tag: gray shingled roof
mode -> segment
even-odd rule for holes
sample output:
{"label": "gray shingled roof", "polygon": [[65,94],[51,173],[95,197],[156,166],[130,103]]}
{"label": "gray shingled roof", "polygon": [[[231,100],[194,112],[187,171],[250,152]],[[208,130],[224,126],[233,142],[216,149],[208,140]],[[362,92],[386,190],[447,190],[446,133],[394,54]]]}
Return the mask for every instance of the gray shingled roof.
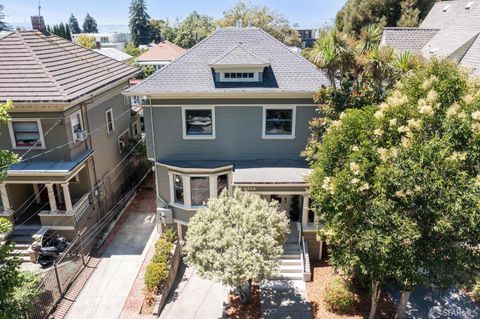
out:
{"label": "gray shingled roof", "polygon": [[[148,95],[202,93],[233,92],[315,92],[322,85],[328,86],[329,82],[325,74],[305,59],[292,52],[289,48],[259,28],[241,28],[231,27],[217,30],[216,32],[195,46],[182,56],[141,83],[127,91],[127,94],[136,95]],[[227,50],[239,44],[260,60],[267,61],[272,65],[265,69],[263,81],[258,83],[219,83],[214,81],[214,74],[209,64],[217,59]]]}
{"label": "gray shingled roof", "polygon": [[409,51],[415,53],[421,53],[421,49],[438,33],[439,29],[406,28],[385,28],[383,33],[382,44],[394,47],[400,52]]}
{"label": "gray shingled roof", "polygon": [[0,38],[0,101],[11,100],[15,102],[69,102],[73,100],[123,78],[135,75],[138,70],[93,51],[74,44],[60,37],[53,35],[46,36],[38,31],[17,31]]}
{"label": "gray shingled roof", "polygon": [[267,61],[260,58],[255,55],[241,44],[238,44],[224,52],[221,56],[217,58],[213,61],[208,64],[213,67],[218,65],[219,67],[224,66],[239,65],[239,64],[247,66],[250,65],[263,65],[268,66],[270,63]]}

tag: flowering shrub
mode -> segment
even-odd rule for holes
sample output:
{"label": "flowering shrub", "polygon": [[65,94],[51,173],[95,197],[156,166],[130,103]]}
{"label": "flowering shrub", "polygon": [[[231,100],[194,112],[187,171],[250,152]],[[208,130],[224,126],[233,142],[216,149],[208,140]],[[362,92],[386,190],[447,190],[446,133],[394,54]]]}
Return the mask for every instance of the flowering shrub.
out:
{"label": "flowering shrub", "polygon": [[309,154],[312,170],[309,181],[314,210],[318,213],[323,225],[320,235],[330,243],[331,262],[336,266],[350,272],[358,270],[372,278],[373,292],[385,278],[395,278],[405,291],[418,284],[434,284],[444,288],[470,282],[480,270],[480,252],[475,248],[480,242],[480,98],[480,81],[470,80],[465,72],[452,63],[433,60],[423,67],[402,78],[384,101],[378,105],[344,112],[338,121],[330,121],[325,133],[319,140],[310,142],[309,149],[316,150]]}
{"label": "flowering shrub", "polygon": [[341,313],[346,313],[352,310],[356,302],[355,295],[352,290],[350,283],[346,281],[342,278],[337,276],[331,279],[328,283],[326,287],[325,296],[324,300],[329,311]]}

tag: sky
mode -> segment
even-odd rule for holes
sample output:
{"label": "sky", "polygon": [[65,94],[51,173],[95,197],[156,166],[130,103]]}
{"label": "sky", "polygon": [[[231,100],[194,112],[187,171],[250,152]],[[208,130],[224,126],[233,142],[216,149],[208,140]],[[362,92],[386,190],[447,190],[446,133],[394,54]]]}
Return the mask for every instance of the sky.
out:
{"label": "sky", "polygon": [[[81,24],[88,11],[97,21],[98,25],[128,25],[128,11],[130,0],[41,0],[42,14],[47,24],[54,24],[67,21],[72,12]],[[245,2],[257,5],[265,5],[287,16],[291,23],[297,23],[303,27],[318,27],[332,21],[335,17],[337,11],[342,7],[346,0],[249,0]],[[146,0],[148,12],[153,19],[167,19],[173,21],[177,18],[184,18],[194,10],[215,18],[220,18],[225,10],[235,5],[236,0]],[[4,4],[4,13],[6,17],[6,21],[14,26],[30,24],[30,15],[38,15],[38,0],[0,0],[0,4]]]}

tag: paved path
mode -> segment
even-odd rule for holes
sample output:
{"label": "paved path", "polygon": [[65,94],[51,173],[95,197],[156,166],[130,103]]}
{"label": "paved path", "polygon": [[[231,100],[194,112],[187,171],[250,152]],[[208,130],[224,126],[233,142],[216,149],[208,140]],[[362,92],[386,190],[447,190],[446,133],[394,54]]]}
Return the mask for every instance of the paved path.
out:
{"label": "paved path", "polygon": [[67,314],[67,319],[82,319],[86,318],[117,319],[127,298],[147,252],[149,246],[152,242],[154,237],[155,219],[155,214],[149,213],[130,213],[108,247],[102,255],[100,263],[90,278],[77,299]]}
{"label": "paved path", "polygon": [[261,294],[261,310],[263,319],[312,319],[312,312],[307,300],[306,286],[304,281],[296,280],[269,280],[260,284]]}
{"label": "paved path", "polygon": [[187,267],[182,264],[179,269],[177,278],[168,301],[160,316],[160,319],[218,319],[222,318],[223,303],[227,300],[228,293],[228,289],[220,284],[209,280],[201,279],[193,268]]}
{"label": "paved path", "polygon": [[[408,319],[418,319],[422,318],[435,319],[473,319],[480,318],[480,307],[473,302],[470,298],[456,289],[452,289],[445,293],[442,293],[436,289],[428,289],[417,287],[411,294],[407,307],[405,318]],[[400,296],[398,289],[388,288],[387,292],[397,303]]]}

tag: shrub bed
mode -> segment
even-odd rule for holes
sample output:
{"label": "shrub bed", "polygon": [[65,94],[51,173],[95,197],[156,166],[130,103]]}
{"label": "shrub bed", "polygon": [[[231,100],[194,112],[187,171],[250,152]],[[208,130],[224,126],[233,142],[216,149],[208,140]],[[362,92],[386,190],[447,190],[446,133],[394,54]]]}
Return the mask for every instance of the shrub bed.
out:
{"label": "shrub bed", "polygon": [[351,283],[342,278],[343,277],[336,276],[327,284],[325,298],[325,302],[329,311],[340,313],[347,313],[352,311],[355,305],[355,295],[351,286]]}
{"label": "shrub bed", "polygon": [[150,307],[155,301],[160,288],[168,277],[171,259],[171,252],[174,246],[174,243],[176,239],[175,231],[169,230],[155,243],[155,253],[145,271],[144,282],[145,286],[144,293],[145,302]]}

